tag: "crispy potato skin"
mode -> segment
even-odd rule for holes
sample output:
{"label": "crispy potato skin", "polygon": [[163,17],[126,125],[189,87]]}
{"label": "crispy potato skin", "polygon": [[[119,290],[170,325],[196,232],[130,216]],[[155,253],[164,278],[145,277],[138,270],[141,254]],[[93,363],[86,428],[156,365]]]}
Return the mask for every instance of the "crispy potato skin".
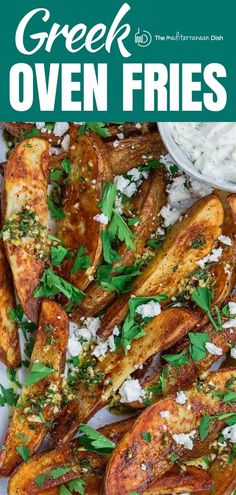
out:
{"label": "crispy potato skin", "polygon": [[9,311],[15,307],[14,291],[12,281],[11,274],[5,255],[2,241],[0,241],[0,360],[7,366],[11,368],[19,368],[21,360],[20,353],[18,329],[16,323],[9,317]]}
{"label": "crispy potato skin", "polygon": [[[140,217],[140,221],[132,230],[136,237],[134,240],[135,250],[129,250],[123,242],[118,252],[120,256],[120,261],[114,264],[114,268],[124,265],[129,266],[133,264],[137,256],[142,255],[144,251],[146,242],[157,229],[160,224],[160,219],[159,212],[166,202],[165,180],[164,173],[160,170],[156,170],[150,174],[148,179],[144,182],[138,195],[141,199],[135,211],[135,215]],[[78,311],[72,316],[91,316],[101,311],[111,303],[115,298],[116,294],[111,291],[105,291],[95,282],[86,290],[86,295],[81,304]]]}
{"label": "crispy potato skin", "polygon": [[94,220],[94,216],[100,213],[97,204],[102,195],[102,185],[112,178],[108,156],[101,140],[93,132],[88,135],[79,137],[71,149],[69,158],[71,163],[70,181],[66,186],[65,190],[64,209],[66,216],[58,222],[58,228],[57,235],[61,240],[65,246],[71,249],[77,253],[78,249],[82,246],[86,248],[91,261],[91,266],[87,271],[81,270],[75,275],[70,274],[73,263],[71,260],[66,260],[62,265],[59,270],[60,275],[68,280],[75,286],[83,290],[87,287],[90,281],[89,277],[95,272],[100,260],[102,253],[102,248],[101,233],[104,229],[104,225]]}
{"label": "crispy potato skin", "polygon": [[[192,385],[192,383],[208,370],[211,366],[219,357],[211,354],[207,354],[206,358],[202,359],[198,362],[193,362],[191,356],[189,358],[189,363],[183,366],[178,366],[178,372],[176,372],[176,366],[174,366],[167,364],[148,377],[140,380],[141,387],[151,391],[151,387],[158,385],[161,373],[166,376],[165,383],[165,395],[172,394],[179,390],[184,390]],[[210,323],[204,327],[200,328],[200,332],[208,333],[209,337],[209,341],[222,349],[223,354],[227,353],[230,344],[235,345],[236,343],[236,332],[231,333],[230,329],[224,329],[220,332],[217,332]],[[154,394],[150,398],[151,403],[154,403],[163,396],[161,389],[158,393]],[[129,403],[129,407],[133,407],[139,409],[145,407],[144,405],[134,401],[133,403]],[[236,297],[232,295],[229,300],[236,302]],[[189,339],[186,343],[186,347],[189,343]],[[199,327],[197,325],[197,331],[199,331]],[[180,348],[183,349],[184,345]]]}
{"label": "crispy potato skin", "polygon": [[[224,212],[222,204],[218,196],[213,194],[202,199],[195,203],[187,212],[183,220],[174,225],[162,247],[144,271],[141,276],[137,277],[136,282],[132,290],[132,294],[136,296],[149,296],[161,293],[165,293],[170,297],[174,296],[181,280],[187,277],[190,273],[196,269],[196,261],[200,260],[210,252],[214,244],[215,240],[219,237],[224,218]],[[114,302],[107,311],[104,316],[100,330],[100,335],[105,336],[109,336],[116,324],[120,324],[125,317],[127,312],[127,305],[130,295],[128,294],[121,297]],[[206,243],[202,247],[195,249],[191,249],[191,244],[193,240],[198,239],[200,235],[204,236]]]}
{"label": "crispy potato skin", "polygon": [[[231,464],[227,463],[222,464],[222,460],[220,458],[216,458],[209,469],[209,473],[211,477],[213,482],[214,492],[215,495],[230,495],[236,487],[236,463],[235,458]],[[207,492],[203,491],[203,495],[207,495]]]}
{"label": "crispy potato skin", "polygon": [[198,493],[203,491],[209,494],[212,487],[213,487],[211,477],[206,471],[193,467],[188,467],[186,471],[182,472],[176,469],[175,468],[161,478],[157,480],[146,490],[145,489],[144,495],[169,495],[170,493],[174,495],[189,492],[194,493]]}
{"label": "crispy potato skin", "polygon": [[[5,222],[11,221],[12,217],[20,213],[28,206],[37,216],[39,224],[46,231],[48,223],[47,196],[47,172],[49,156],[49,149],[48,144],[45,140],[33,138],[22,142],[16,146],[10,156],[6,166],[3,195],[3,214]],[[25,237],[15,240],[9,237],[4,243],[7,256],[12,270],[14,285],[21,305],[25,313],[31,321],[37,322],[39,316],[40,304],[39,300],[33,298],[33,293],[38,284],[45,267],[45,262],[41,259],[37,258],[36,237]],[[45,245],[45,255],[47,252],[47,245]]]}
{"label": "crispy potato skin", "polygon": [[[99,455],[78,450],[81,446],[78,438],[68,444],[56,450],[46,452],[33,456],[27,464],[22,464],[15,472],[10,479],[8,491],[8,495],[33,495],[42,493],[46,495],[47,491],[42,491],[42,487],[37,486],[34,481],[38,476],[44,472],[49,472],[57,466],[64,466],[71,462],[72,471],[67,473],[62,477],[55,480],[46,479],[44,486],[45,490],[54,486],[55,494],[59,493],[58,485],[79,477],[80,475],[86,479],[86,492],[90,495],[94,493],[98,493],[98,488],[102,483],[102,479],[105,469],[105,465],[109,455]],[[132,425],[135,420],[128,420],[117,423],[111,424],[99,429],[100,432],[117,444],[119,441]],[[87,457],[90,462],[91,468],[87,473],[83,472],[78,462]]]}
{"label": "crispy potato skin", "polygon": [[113,143],[108,143],[107,147],[110,153],[110,161],[112,170],[114,175],[122,174],[139,164],[145,164],[148,160],[159,159],[161,155],[166,154],[166,150],[158,131],[147,133],[142,135],[136,136],[121,140],[118,146],[114,148]]}
{"label": "crispy potato skin", "polygon": [[106,404],[114,392],[118,389],[131,373],[147,360],[152,355],[170,346],[171,342],[177,341],[196,325],[199,320],[197,316],[192,312],[183,308],[174,309],[170,308],[163,312],[145,325],[146,335],[138,340],[134,340],[127,356],[125,356],[121,348],[115,353],[110,353],[105,357],[103,361],[98,361],[97,365],[93,372],[103,372],[103,383],[88,387],[78,382],[77,399],[73,400],[62,408],[55,426],[52,431],[52,436],[53,442],[57,444],[70,440],[76,431],[80,422],[85,422],[100,408]]}
{"label": "crispy potato skin", "polygon": [[[166,473],[174,465],[168,456],[173,450],[181,459],[192,458],[193,452],[176,443],[172,437],[173,434],[188,433],[196,429],[194,440],[195,445],[199,444],[198,430],[201,418],[206,414],[211,415],[236,410],[227,404],[220,401],[218,397],[214,396],[209,385],[210,380],[214,384],[216,389],[226,390],[227,380],[232,378],[233,370],[223,370],[209,374],[204,386],[200,391],[195,387],[185,392],[192,409],[187,410],[187,404],[183,405],[178,404],[174,395],[160,401],[144,411],[137,419],[134,425],[119,443],[110,458],[107,467],[104,485],[104,495],[127,495],[133,491],[144,493],[154,480]],[[151,435],[151,443],[147,443],[142,437],[143,431],[149,431]],[[169,420],[163,419],[159,413],[164,410],[169,410]],[[212,422],[212,430],[217,434],[218,422]],[[146,471],[141,469],[141,463],[146,463]],[[163,425],[167,425],[167,431],[163,434]]]}
{"label": "crispy potato skin", "polygon": [[[5,448],[0,454],[0,476],[9,476],[15,468],[22,460],[16,449],[17,446],[22,446],[22,439],[16,436],[23,434],[28,437],[28,441],[23,444],[29,448],[31,453],[35,452],[41,444],[47,433],[47,430],[43,423],[34,421],[37,411],[30,410],[25,413],[25,409],[30,406],[32,399],[38,400],[46,395],[47,391],[50,386],[55,385],[59,394],[61,393],[62,373],[64,369],[68,335],[68,318],[65,312],[57,303],[47,300],[43,300],[42,308],[36,340],[31,359],[31,367],[36,362],[49,366],[58,371],[52,374],[35,384],[28,387],[23,387],[22,392],[22,396],[26,400],[19,399],[8,428],[6,439],[4,444]],[[53,421],[57,413],[55,410],[55,404],[49,402],[43,409],[43,414],[46,421]],[[51,334],[48,333],[48,324],[52,327]],[[52,343],[49,342],[49,335],[53,338]],[[33,425],[33,430],[29,427]]]}

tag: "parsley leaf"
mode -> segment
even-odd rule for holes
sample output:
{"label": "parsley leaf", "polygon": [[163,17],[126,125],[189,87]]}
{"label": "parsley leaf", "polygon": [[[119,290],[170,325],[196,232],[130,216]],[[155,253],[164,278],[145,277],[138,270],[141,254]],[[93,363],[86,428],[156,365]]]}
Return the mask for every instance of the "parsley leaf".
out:
{"label": "parsley leaf", "polygon": [[51,479],[56,480],[58,479],[67,473],[71,471],[71,467],[60,467],[60,466],[50,471],[50,475],[49,475]]}
{"label": "parsley leaf", "polygon": [[67,486],[63,484],[63,486],[62,484],[59,488],[59,495],[72,495],[70,490],[66,487]]}
{"label": "parsley leaf", "polygon": [[218,325],[214,319],[211,313],[210,303],[211,299],[210,291],[209,291],[208,287],[198,287],[192,294],[192,301],[204,311],[207,315],[214,328],[218,331],[219,330],[219,326]]}
{"label": "parsley leaf", "polygon": [[37,362],[34,362],[31,369],[28,373],[26,377],[24,382],[24,386],[27,387],[36,383],[40,381],[50,375],[58,371],[42,364]]}
{"label": "parsley leaf", "polygon": [[91,130],[95,133],[102,137],[106,138],[111,136],[109,129],[106,127],[106,123],[102,122],[87,122],[80,127],[79,132],[80,136],[82,133],[82,135],[86,133],[88,131],[86,130]]}
{"label": "parsley leaf", "polygon": [[44,484],[47,478],[47,474],[45,473],[40,474],[37,478],[36,478],[34,482],[35,482],[37,486],[42,487]]}
{"label": "parsley leaf", "polygon": [[78,289],[69,283],[65,281],[60,277],[53,273],[50,269],[46,269],[40,281],[40,285],[34,292],[34,297],[38,298],[39,297],[47,297],[56,295],[61,293],[65,295],[70,302],[74,302],[78,305],[80,305],[81,301],[85,294],[79,289]]}
{"label": "parsley leaf", "polygon": [[28,139],[32,137],[36,137],[38,136],[40,131],[35,127],[34,129],[33,127],[30,131],[26,131],[23,136],[23,139]]}
{"label": "parsley leaf", "polygon": [[68,254],[68,250],[64,247],[60,245],[56,247],[54,246],[52,246],[50,251],[51,259],[53,266],[57,266],[61,265],[61,264],[67,255]]}
{"label": "parsley leaf", "polygon": [[209,335],[206,333],[190,333],[192,332],[188,333],[188,334],[190,341],[189,351],[192,358],[194,362],[197,362],[205,358],[207,354],[207,350],[206,349],[205,344],[210,341]]}
{"label": "parsley leaf", "polygon": [[7,405],[11,407],[15,405],[17,401],[17,395],[15,392],[13,388],[5,388],[1,383],[0,385],[0,389],[1,393],[0,398],[0,407]]}
{"label": "parsley leaf", "polygon": [[200,248],[198,247],[202,247],[206,244],[206,240],[204,236],[200,236],[199,238],[192,240],[191,244],[191,248],[196,249]]}
{"label": "parsley leaf", "polygon": [[144,432],[142,433],[142,437],[146,442],[150,443],[152,439],[151,437],[151,433],[149,432]]}
{"label": "parsley leaf", "polygon": [[87,450],[98,453],[99,454],[108,454],[112,452],[115,447],[115,443],[93,428],[87,425],[83,424],[81,424],[79,430],[84,435],[80,437],[80,442],[83,446]]}
{"label": "parsley leaf", "polygon": [[24,461],[24,462],[28,462],[30,455],[30,449],[28,447],[24,446],[18,446],[20,447],[16,447],[16,449]]}
{"label": "parsley leaf", "polygon": [[81,246],[76,256],[71,272],[72,275],[75,275],[79,270],[86,269],[90,267],[90,257],[87,255],[85,255],[86,251],[86,248],[83,246]]}
{"label": "parsley leaf", "polygon": [[63,170],[68,174],[70,174],[71,170],[71,163],[69,159],[65,158],[64,158],[61,165],[62,165]]}
{"label": "parsley leaf", "polygon": [[50,172],[50,178],[49,180],[50,184],[56,184],[56,185],[61,182],[63,175],[63,171],[61,170],[55,170],[51,169]]}
{"label": "parsley leaf", "polygon": [[110,264],[111,264],[120,260],[120,257],[116,251],[112,248],[108,232],[107,231],[103,231],[101,235],[102,237],[103,257],[106,262]]}
{"label": "parsley leaf", "polygon": [[121,216],[121,215],[116,212],[114,212],[111,222],[108,227],[108,230],[109,236],[112,242],[117,236],[120,241],[124,241],[127,247],[130,249],[134,250],[135,246],[132,240],[136,237],[135,236]]}
{"label": "parsley leaf", "polygon": [[204,415],[200,423],[199,432],[201,442],[202,441],[204,441],[207,437],[209,433],[210,424],[211,420],[211,417],[207,414],[205,415]]}
{"label": "parsley leaf", "polygon": [[120,294],[130,291],[131,287],[129,283],[133,280],[133,278],[140,274],[140,264],[135,264],[132,266],[122,266],[118,267],[112,271],[112,265],[102,265],[98,268],[97,273],[97,279],[104,288],[104,290],[109,291],[115,291]]}
{"label": "parsley leaf", "polygon": [[78,478],[78,479],[68,482],[68,486],[72,493],[73,492],[77,493],[80,495],[84,495],[85,493],[85,480],[81,478]]}
{"label": "parsley leaf", "polygon": [[23,310],[19,304],[15,309],[11,309],[9,312],[9,314],[10,318],[14,321],[19,325],[21,324],[24,314]]}
{"label": "parsley leaf", "polygon": [[51,214],[51,217],[54,219],[61,219],[65,217],[66,216],[62,207],[57,206],[55,202],[50,198],[47,199],[48,208]]}
{"label": "parsley leaf", "polygon": [[107,216],[110,221],[112,216],[114,203],[116,197],[117,189],[115,184],[110,182],[107,182],[105,186],[103,187],[102,198],[98,203],[99,208],[100,208],[103,214]]}
{"label": "parsley leaf", "polygon": [[189,360],[185,350],[184,350],[177,354],[170,354],[164,355],[161,357],[170,364],[174,366],[183,366],[188,364],[189,362]]}

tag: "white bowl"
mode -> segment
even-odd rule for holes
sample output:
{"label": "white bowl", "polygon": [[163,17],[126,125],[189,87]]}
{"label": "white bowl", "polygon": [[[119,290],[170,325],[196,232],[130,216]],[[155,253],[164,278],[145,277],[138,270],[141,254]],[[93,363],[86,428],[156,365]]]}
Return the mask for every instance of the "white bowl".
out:
{"label": "white bowl", "polygon": [[157,122],[160,134],[165,145],[169,153],[173,159],[176,164],[188,175],[199,181],[204,183],[212,187],[225,190],[231,192],[236,192],[236,185],[229,182],[224,181],[220,182],[210,178],[208,180],[200,173],[196,170],[193,164],[180,148],[174,139],[171,133],[170,127],[170,123],[166,122]]}

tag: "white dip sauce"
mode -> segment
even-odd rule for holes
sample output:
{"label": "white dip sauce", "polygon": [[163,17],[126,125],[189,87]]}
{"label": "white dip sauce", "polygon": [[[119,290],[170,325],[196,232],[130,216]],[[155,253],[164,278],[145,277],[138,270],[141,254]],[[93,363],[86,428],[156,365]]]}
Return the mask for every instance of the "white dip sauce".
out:
{"label": "white dip sauce", "polygon": [[211,178],[221,182],[228,181],[236,183],[236,122],[224,122],[220,123],[214,122],[209,123],[205,122],[176,122],[170,123],[172,136],[183,152],[193,164],[197,171],[207,178]]}

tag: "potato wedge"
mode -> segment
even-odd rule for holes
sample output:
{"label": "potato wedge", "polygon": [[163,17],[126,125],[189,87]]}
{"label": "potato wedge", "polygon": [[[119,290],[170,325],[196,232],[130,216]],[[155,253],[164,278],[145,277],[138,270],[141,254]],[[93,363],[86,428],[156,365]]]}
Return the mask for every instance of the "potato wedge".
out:
{"label": "potato wedge", "polygon": [[29,455],[35,452],[41,444],[47,433],[47,424],[53,421],[58,413],[61,401],[61,396],[62,374],[64,370],[66,352],[68,336],[68,318],[65,312],[57,303],[47,300],[43,300],[42,308],[36,340],[31,359],[31,371],[34,364],[40,363],[41,367],[53,368],[54,371],[40,379],[40,373],[37,375],[38,381],[23,387],[21,395],[18,401],[8,428],[7,434],[3,449],[0,454],[0,476],[8,476],[12,473],[16,466],[22,462],[22,458],[17,448],[27,449]]}
{"label": "potato wedge", "polygon": [[0,241],[0,360],[7,366],[11,368],[19,368],[21,360],[19,344],[19,338],[17,324],[9,317],[9,311],[14,308],[15,304],[14,294],[14,290],[12,282],[11,274],[5,255],[2,241]]}
{"label": "potato wedge", "polygon": [[186,471],[172,470],[161,478],[157,480],[156,479],[146,491],[145,489],[144,495],[169,495],[170,493],[174,495],[179,494],[190,492],[191,494],[196,493],[202,492],[204,489],[204,493],[209,494],[213,486],[210,474],[204,470],[193,467],[188,467]]}
{"label": "potato wedge", "polygon": [[110,154],[110,163],[114,175],[121,175],[137,165],[148,163],[147,162],[155,159],[159,159],[161,155],[166,154],[166,149],[158,131],[154,132],[148,133],[142,135],[131,137],[121,140],[117,146],[114,146],[112,142],[106,144]]}
{"label": "potato wedge", "polygon": [[47,198],[47,170],[49,158],[49,146],[45,140],[32,138],[22,142],[15,147],[8,160],[6,167],[3,194],[3,215],[4,219],[3,238],[6,252],[12,272],[15,289],[24,312],[30,320],[37,323],[40,309],[40,301],[33,297],[33,293],[45,268],[45,264],[48,254],[47,231],[48,221]]}
{"label": "potato wedge", "polygon": [[68,441],[73,436],[81,422],[86,422],[95,412],[106,404],[110,398],[119,388],[131,373],[146,361],[149,357],[165,348],[169,347],[171,342],[176,342],[198,323],[198,318],[194,313],[183,308],[170,308],[163,312],[145,325],[146,335],[137,340],[134,340],[127,356],[124,355],[122,347],[115,352],[109,353],[102,361],[98,361],[96,365],[93,369],[94,376],[100,377],[98,383],[92,384],[88,387],[79,380],[74,392],[76,398],[64,406],[61,410],[56,423],[52,431],[53,442],[57,444]]}
{"label": "potato wedge", "polygon": [[[133,231],[136,237],[134,240],[135,250],[129,250],[123,242],[118,251],[119,256],[120,254],[120,261],[114,265],[114,268],[124,265],[129,266],[133,264],[137,256],[141,256],[144,251],[146,242],[157,229],[160,223],[160,218],[159,214],[160,210],[166,201],[165,182],[163,171],[155,170],[150,174],[148,179],[144,182],[138,195],[141,199],[135,211],[135,215],[140,217],[140,220],[136,226],[134,226]],[[106,291],[95,282],[88,288],[85,298],[84,298],[79,308],[79,312],[80,316],[91,316],[101,311],[111,303],[115,298],[116,294],[111,291]],[[78,310],[77,312],[77,319],[78,317]]]}
{"label": "potato wedge", "polygon": [[[158,251],[156,255],[136,281],[131,294],[138,296],[148,296],[160,293],[166,293],[170,298],[175,295],[181,281],[196,269],[196,262],[211,252],[214,243],[221,233],[221,228],[224,218],[224,212],[222,204],[217,195],[213,194],[202,199],[195,203],[187,212],[183,220],[175,224],[163,244],[162,249]],[[100,330],[100,336],[108,336],[116,325],[120,324],[125,317],[127,312],[127,305],[130,295],[129,294],[120,298],[112,304],[105,314]],[[191,244],[194,239],[198,239],[200,235],[205,237],[206,243],[202,246],[196,249],[191,249]]]}
{"label": "potato wedge", "polygon": [[[86,493],[90,494],[92,488],[94,493],[95,486],[100,487],[105,470],[105,465],[109,455],[100,455],[82,450],[80,450],[81,445],[79,439],[76,439],[59,449],[38,454],[32,457],[29,462],[21,465],[12,476],[9,483],[8,495],[34,495],[40,493],[48,493],[42,490],[47,490],[53,486],[56,494],[60,492],[55,490],[58,485],[79,477],[86,479]],[[117,423],[111,424],[97,430],[117,444],[123,436],[133,424],[134,420],[128,420]],[[40,475],[46,472],[49,473],[53,469],[60,466],[64,467],[70,464],[71,470],[62,477],[54,480],[49,478],[45,479],[43,487],[38,486],[35,481]],[[83,464],[81,460],[86,458],[91,463],[88,471],[83,471]]]}
{"label": "potato wedge", "polygon": [[[185,459],[191,456],[193,445],[199,443],[199,435],[198,431],[201,420],[205,414],[213,415],[236,411],[236,405],[231,406],[215,395],[214,391],[221,391],[224,395],[228,390],[228,380],[236,380],[236,371],[231,369],[209,374],[205,382],[200,387],[196,385],[186,392],[187,402],[183,405],[177,404],[175,396],[171,396],[156,403],[141,414],[127,434],[126,433],[110,457],[107,467],[104,486],[104,495],[127,495],[131,492],[145,493],[146,489],[157,479],[165,474],[174,465],[169,455],[174,452],[181,459]],[[146,442],[141,435],[145,430],[151,434],[151,443]],[[182,444],[180,434],[186,434],[190,442],[186,446]],[[168,411],[170,416],[166,419],[161,416],[161,411]],[[216,421],[212,421],[212,430],[214,430]],[[188,409],[188,404],[192,406]]]}
{"label": "potato wedge", "polygon": [[[228,460],[222,461],[221,455],[214,460],[209,469],[209,473],[212,479],[213,483],[214,495],[231,495],[236,487],[236,463],[235,458],[232,463],[228,463]],[[204,490],[202,495],[208,495]]]}
{"label": "potato wedge", "polygon": [[104,151],[104,145],[97,135],[91,133],[85,136],[81,135],[71,149],[70,156],[71,167],[70,180],[65,189],[64,210],[66,216],[58,222],[58,228],[57,235],[64,245],[76,253],[82,245],[85,247],[90,258],[90,266],[88,270],[81,270],[72,276],[71,269],[73,265],[73,261],[68,259],[64,261],[59,270],[60,275],[70,281],[73,285],[82,290],[86,288],[90,282],[90,278],[96,270],[100,260],[102,252],[101,232],[103,231],[105,226],[99,222],[97,222],[94,218],[100,211],[97,204],[102,194],[102,184],[112,178],[108,157]]}
{"label": "potato wedge", "polygon": [[[212,354],[208,354],[205,358],[195,363],[189,355],[189,363],[181,366],[174,366],[170,364],[165,365],[149,376],[144,377],[140,381],[141,386],[145,390],[147,398],[150,404],[155,402],[165,395],[172,394],[179,390],[184,390],[190,387],[193,382],[197,379],[211,367],[215,361],[219,360],[219,356]],[[204,327],[199,329],[200,331],[209,335],[209,341],[218,347],[222,349],[222,355],[228,352],[230,345],[236,345],[236,328],[232,327],[234,331],[232,332],[231,328],[225,328],[220,332],[214,329],[210,323]],[[140,408],[146,407],[138,402],[134,402],[129,404],[129,407]],[[189,346],[189,340],[187,337],[185,345],[183,348]],[[230,300],[236,302],[235,296],[231,296]]]}

